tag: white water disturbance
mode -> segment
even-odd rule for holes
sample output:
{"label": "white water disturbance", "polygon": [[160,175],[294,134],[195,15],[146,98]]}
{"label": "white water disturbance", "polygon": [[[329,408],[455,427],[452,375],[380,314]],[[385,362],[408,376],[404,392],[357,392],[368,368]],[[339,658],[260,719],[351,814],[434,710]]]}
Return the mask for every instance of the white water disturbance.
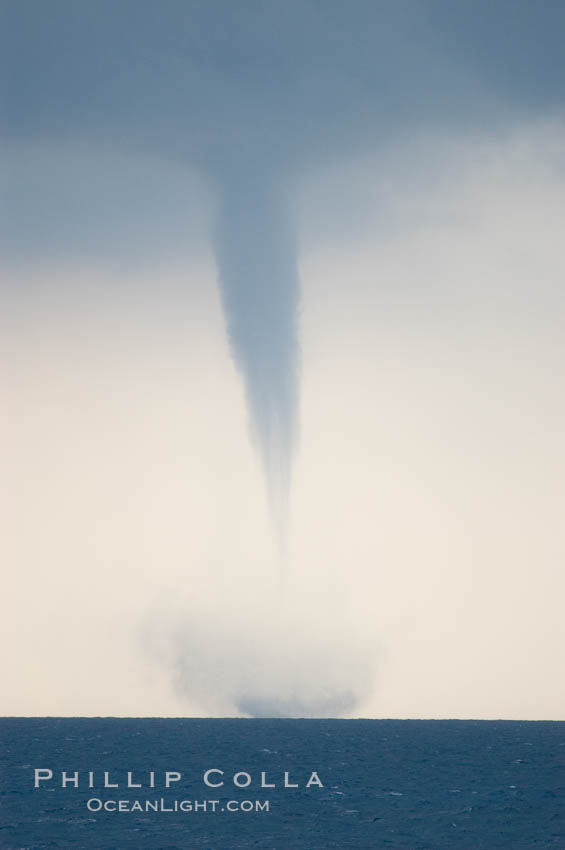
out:
{"label": "white water disturbance", "polygon": [[299,292],[296,248],[280,187],[269,176],[235,172],[221,182],[222,201],[216,236],[216,255],[221,293],[229,340],[235,362],[243,377],[250,422],[251,436],[261,458],[272,516],[281,549],[285,550],[288,520],[288,505],[292,458],[296,441],[298,414],[298,360],[297,319]]}

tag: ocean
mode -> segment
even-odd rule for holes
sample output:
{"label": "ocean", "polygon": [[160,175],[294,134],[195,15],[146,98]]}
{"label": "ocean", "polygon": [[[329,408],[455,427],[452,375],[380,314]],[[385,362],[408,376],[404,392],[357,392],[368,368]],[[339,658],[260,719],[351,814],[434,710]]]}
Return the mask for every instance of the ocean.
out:
{"label": "ocean", "polygon": [[0,847],[4,850],[127,850],[174,850],[262,848],[266,850],[444,850],[515,850],[565,848],[565,722],[422,720],[147,719],[89,718],[4,718],[0,720],[2,764]]}

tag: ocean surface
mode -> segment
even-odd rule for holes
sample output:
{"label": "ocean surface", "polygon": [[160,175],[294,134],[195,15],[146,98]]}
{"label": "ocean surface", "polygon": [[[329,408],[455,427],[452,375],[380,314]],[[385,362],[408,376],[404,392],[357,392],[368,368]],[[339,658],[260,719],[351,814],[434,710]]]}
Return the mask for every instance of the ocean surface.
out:
{"label": "ocean surface", "polygon": [[[565,722],[456,721],[45,718],[1,718],[1,782],[0,847],[7,850],[43,850],[47,848],[102,850],[169,850],[263,848],[270,850],[355,850],[524,850],[536,848],[565,850]],[[220,787],[206,786],[203,776],[209,769],[208,780]]]}

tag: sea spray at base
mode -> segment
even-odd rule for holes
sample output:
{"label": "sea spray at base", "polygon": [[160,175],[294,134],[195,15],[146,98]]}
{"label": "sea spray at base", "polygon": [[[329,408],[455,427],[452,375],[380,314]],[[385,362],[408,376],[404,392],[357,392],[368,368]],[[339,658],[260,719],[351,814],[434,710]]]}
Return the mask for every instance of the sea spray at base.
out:
{"label": "sea spray at base", "polygon": [[244,715],[256,717],[325,717],[354,715],[369,696],[374,685],[376,649],[373,642],[359,635],[352,617],[319,593],[315,599],[304,587],[302,600],[293,584],[296,578],[291,572],[285,585],[289,592],[280,594],[274,580],[270,591],[258,589],[253,599],[234,607],[222,602],[213,615],[187,600],[179,599],[148,622],[145,636],[147,649],[159,664],[171,670],[175,690],[182,699],[204,713],[214,716]]}

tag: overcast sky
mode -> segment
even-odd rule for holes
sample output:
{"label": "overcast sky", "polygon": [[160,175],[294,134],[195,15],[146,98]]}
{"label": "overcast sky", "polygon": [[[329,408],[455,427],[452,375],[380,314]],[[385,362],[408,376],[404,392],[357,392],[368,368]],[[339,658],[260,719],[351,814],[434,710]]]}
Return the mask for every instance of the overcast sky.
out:
{"label": "overcast sky", "polygon": [[[8,580],[0,623],[3,666],[2,713],[17,715],[327,715],[381,717],[565,718],[563,617],[565,536],[560,508],[565,470],[563,209],[565,205],[563,6],[556,2],[254,2],[76,3],[3,0],[1,363],[3,394],[1,558]],[[287,528],[274,519],[265,410],[288,425],[282,453],[289,479]]]}

